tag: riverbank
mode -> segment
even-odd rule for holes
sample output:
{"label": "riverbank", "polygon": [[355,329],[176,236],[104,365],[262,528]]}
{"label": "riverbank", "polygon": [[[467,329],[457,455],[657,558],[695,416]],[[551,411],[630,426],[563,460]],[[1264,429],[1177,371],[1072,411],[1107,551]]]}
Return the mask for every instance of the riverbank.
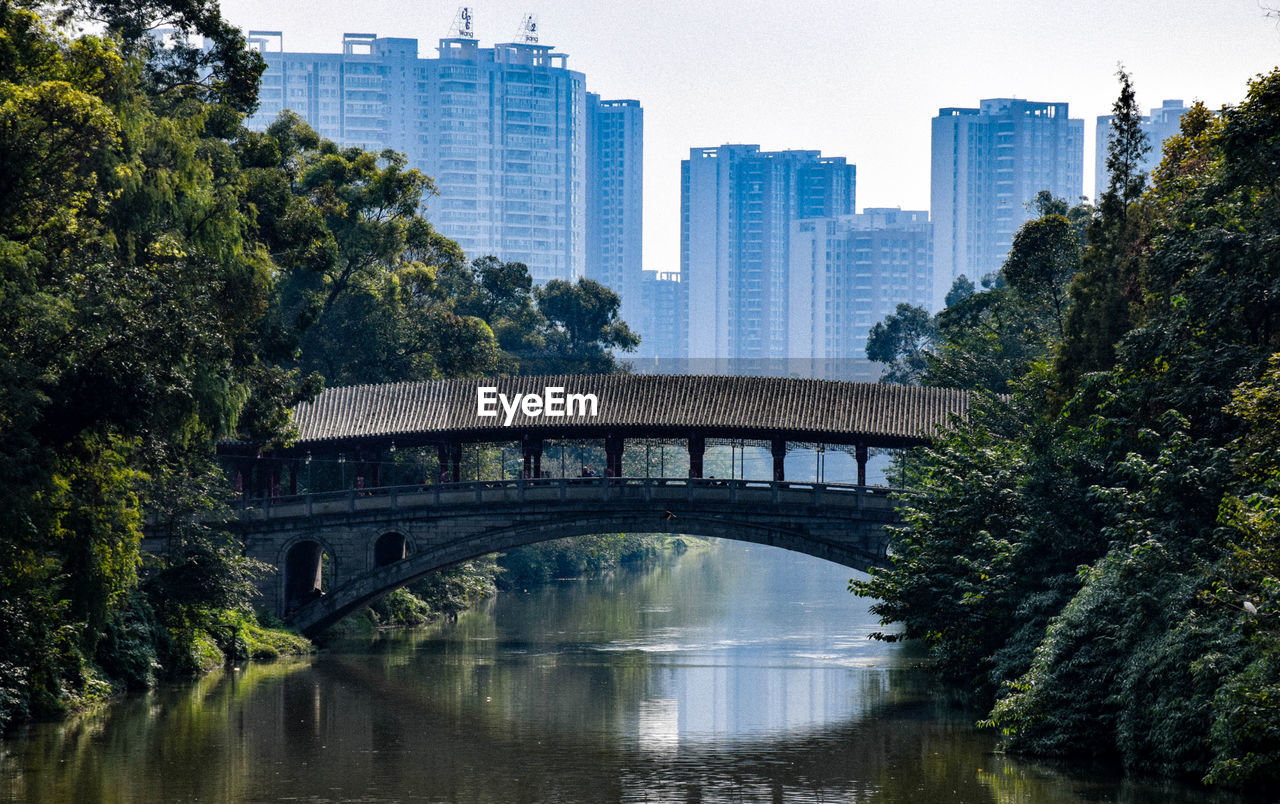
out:
{"label": "riverbank", "polygon": [[272,618],[231,609],[205,614],[204,624],[175,629],[162,625],[146,598],[138,595],[122,613],[106,625],[91,657],[66,646],[64,680],[55,690],[44,694],[31,694],[42,681],[8,667],[0,667],[0,735],[29,722],[54,721],[85,712],[129,693],[150,690],[165,682],[194,680],[213,671],[248,661],[267,661],[289,656],[305,656],[315,651],[313,643]]}

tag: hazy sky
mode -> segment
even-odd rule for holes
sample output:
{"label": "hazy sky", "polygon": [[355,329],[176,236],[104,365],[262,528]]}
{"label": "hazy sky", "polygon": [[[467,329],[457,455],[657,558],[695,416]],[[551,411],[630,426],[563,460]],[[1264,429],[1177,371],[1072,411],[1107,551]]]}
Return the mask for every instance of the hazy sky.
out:
{"label": "hazy sky", "polygon": [[976,106],[979,98],[1008,97],[1069,102],[1071,116],[1085,119],[1084,192],[1092,194],[1095,116],[1108,113],[1117,91],[1114,75],[1119,62],[1131,73],[1144,111],[1168,98],[1201,99],[1214,108],[1241,100],[1250,77],[1280,65],[1280,26],[1265,11],[1280,0],[792,0],[704,0],[625,2],[618,0],[450,0],[222,0],[225,17],[246,29],[283,30],[286,50],[339,52],[344,31],[418,38],[421,57],[434,57],[437,40],[446,35],[459,5],[471,5],[481,46],[512,40],[525,12],[539,16],[541,42],[569,55],[569,67],[586,73],[588,89],[607,98],[638,98],[645,109],[644,267],[671,270],[679,268],[679,163],[691,147],[754,142],[766,149],[804,148],[846,158],[857,165],[857,205],[928,209],[930,120],[942,106]]}

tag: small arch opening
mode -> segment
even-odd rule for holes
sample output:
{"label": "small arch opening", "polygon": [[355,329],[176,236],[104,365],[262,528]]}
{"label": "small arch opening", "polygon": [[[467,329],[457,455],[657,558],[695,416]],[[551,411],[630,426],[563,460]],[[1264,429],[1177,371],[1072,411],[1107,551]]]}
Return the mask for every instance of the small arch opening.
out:
{"label": "small arch opening", "polygon": [[406,537],[402,534],[394,532],[390,532],[379,537],[374,546],[374,567],[383,567],[400,561],[408,556],[408,545]]}

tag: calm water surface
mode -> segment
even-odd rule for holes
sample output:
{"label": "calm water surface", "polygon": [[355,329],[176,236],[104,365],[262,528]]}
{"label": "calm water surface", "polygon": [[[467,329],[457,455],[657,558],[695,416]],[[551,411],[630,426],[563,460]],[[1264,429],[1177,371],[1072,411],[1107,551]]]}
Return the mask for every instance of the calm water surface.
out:
{"label": "calm water surface", "polygon": [[996,754],[994,737],[971,728],[976,715],[950,710],[933,696],[928,678],[899,647],[866,639],[878,626],[863,602],[845,592],[849,570],[796,554],[726,542],[649,571],[625,573],[602,583],[567,582],[530,592],[505,594],[452,625],[343,643],[312,659],[247,667],[127,700],[67,723],[39,725],[0,744],[0,799],[61,802],[203,801],[653,802],[1226,802],[1181,788],[1119,783],[1104,776],[1020,762]]}

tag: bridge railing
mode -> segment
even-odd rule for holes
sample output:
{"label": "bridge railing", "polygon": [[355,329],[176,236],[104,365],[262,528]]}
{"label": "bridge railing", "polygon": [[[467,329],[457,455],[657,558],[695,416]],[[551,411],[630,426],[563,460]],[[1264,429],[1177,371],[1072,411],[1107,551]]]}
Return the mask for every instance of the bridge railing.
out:
{"label": "bridge railing", "polygon": [[268,519],[385,509],[492,502],[554,502],[596,497],[602,501],[632,499],[646,501],[712,499],[731,502],[763,501],[765,495],[770,503],[830,504],[850,508],[892,508],[890,496],[899,490],[891,488],[838,483],[709,478],[580,477],[495,480],[386,486],[250,499],[237,506],[243,519]]}

